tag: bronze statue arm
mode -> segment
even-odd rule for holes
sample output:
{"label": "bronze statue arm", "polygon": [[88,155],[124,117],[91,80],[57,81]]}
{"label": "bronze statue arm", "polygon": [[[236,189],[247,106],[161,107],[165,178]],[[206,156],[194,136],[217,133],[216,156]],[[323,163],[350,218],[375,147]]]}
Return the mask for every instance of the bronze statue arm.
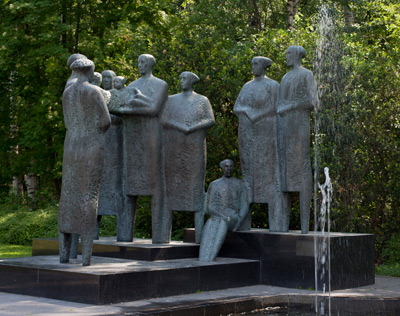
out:
{"label": "bronze statue arm", "polygon": [[267,109],[267,110],[257,114],[257,115],[252,116],[245,113],[246,115],[250,120],[250,121],[254,123],[264,118],[270,117],[274,117],[277,114],[275,110],[273,109]]}
{"label": "bronze statue arm", "polygon": [[233,114],[237,115],[238,114],[244,114],[248,111],[245,110],[248,109],[248,105],[247,104],[243,102],[243,94],[245,94],[243,91],[245,90],[242,88],[237,98],[233,108]]}
{"label": "bronze statue arm", "polygon": [[215,192],[213,183],[211,183],[208,189],[207,195],[206,212],[208,214],[211,216],[215,216],[224,220],[226,220],[227,216],[222,213],[221,213],[220,209],[222,208],[221,197],[218,193],[218,191],[216,191]]}
{"label": "bronze statue arm", "polygon": [[282,116],[293,110],[313,110],[315,105],[312,100],[309,99],[309,97],[305,97],[298,100],[297,101],[287,102],[282,106],[278,107],[277,113]]}
{"label": "bronze statue arm", "polygon": [[63,107],[62,105],[63,110],[64,124],[65,128],[68,130],[70,123],[69,117],[67,113],[68,113],[67,109],[66,109],[64,104],[66,104],[65,100],[64,102],[63,100]]}
{"label": "bronze statue arm", "polygon": [[180,122],[175,122],[170,120],[166,120],[162,122],[163,127],[165,128],[169,128],[177,130],[186,134],[189,132],[189,128],[184,124],[178,123]]}
{"label": "bronze statue arm", "polygon": [[154,101],[153,99],[144,95],[138,90],[136,89],[138,92],[138,93],[134,95],[132,99],[129,101],[128,105],[131,106],[136,107],[134,106],[145,107],[150,107]]}
{"label": "bronze statue arm", "polygon": [[106,132],[110,126],[111,124],[111,118],[108,110],[107,107],[105,99],[103,95],[100,91],[92,91],[92,96],[94,100],[94,105],[96,113],[98,116],[99,122],[98,127],[100,132]]}
{"label": "bronze statue arm", "polygon": [[247,105],[242,105],[241,103],[237,102],[236,102],[233,109],[233,114],[237,115],[240,114],[246,114],[249,108]]}
{"label": "bronze statue arm", "polygon": [[121,108],[120,110],[122,114],[143,115],[155,116],[159,114],[163,105],[167,99],[168,95],[168,88],[166,84],[160,88],[153,98],[144,95],[137,89],[135,89],[136,94],[134,96],[130,101],[129,99],[127,106]]}
{"label": "bronze statue arm", "polygon": [[188,133],[198,131],[196,130],[208,129],[212,127],[215,123],[215,119],[211,104],[210,103],[209,101],[205,96],[201,106],[201,107],[203,111],[204,115],[202,119],[198,121],[198,123],[194,125],[189,127],[188,132]]}
{"label": "bronze statue arm", "polygon": [[265,110],[260,113],[258,113],[255,115],[254,116],[248,115],[249,119],[254,123],[264,118],[273,117],[275,117],[277,114],[277,97],[279,88],[277,87],[273,90],[272,95],[272,100],[269,100],[273,106],[266,107]]}
{"label": "bronze statue arm", "polygon": [[185,133],[189,133],[194,132],[198,130],[207,129],[211,128],[215,123],[215,119],[213,118],[209,118],[211,119],[208,119],[201,121],[202,122],[194,126],[187,128],[187,132]]}
{"label": "bronze statue arm", "polygon": [[284,115],[288,112],[294,110],[299,107],[296,105],[299,103],[292,101],[281,101],[283,102],[279,102],[277,108],[277,113],[282,116],[283,115]]}
{"label": "bronze statue arm", "polygon": [[213,126],[214,125],[214,121],[206,121],[199,124],[191,127],[186,125],[179,122],[169,121],[164,121],[162,124],[164,128],[168,128],[177,130],[185,134],[193,133],[194,132],[198,130],[207,129]]}
{"label": "bronze statue arm", "polygon": [[65,88],[62,99],[62,106],[64,121],[64,125],[67,130],[70,126],[70,115],[68,115],[69,112],[67,107],[65,106],[68,104],[69,104],[67,95],[68,95],[65,91],[68,89],[66,88]]}
{"label": "bronze statue arm", "polygon": [[317,99],[315,83],[312,73],[311,72],[306,75],[304,79],[304,83],[307,88],[306,91],[306,95],[302,98],[297,99],[293,101],[282,101],[281,97],[279,102],[278,100],[277,113],[281,116],[285,114],[290,111],[300,109],[308,110],[312,111],[317,103]]}
{"label": "bronze statue arm", "polygon": [[113,93],[111,93],[110,100],[107,105],[109,112],[112,114],[118,115],[121,114],[119,110],[120,110],[120,108],[124,106],[120,98],[119,98]]}

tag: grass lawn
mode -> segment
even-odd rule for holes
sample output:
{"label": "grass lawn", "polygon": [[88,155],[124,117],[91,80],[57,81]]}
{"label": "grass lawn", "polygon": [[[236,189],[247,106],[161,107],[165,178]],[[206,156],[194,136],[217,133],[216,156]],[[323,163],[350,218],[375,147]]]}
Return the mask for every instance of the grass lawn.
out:
{"label": "grass lawn", "polygon": [[4,244],[0,244],[0,258],[22,257],[28,257],[32,255],[32,248],[31,246],[11,245]]}

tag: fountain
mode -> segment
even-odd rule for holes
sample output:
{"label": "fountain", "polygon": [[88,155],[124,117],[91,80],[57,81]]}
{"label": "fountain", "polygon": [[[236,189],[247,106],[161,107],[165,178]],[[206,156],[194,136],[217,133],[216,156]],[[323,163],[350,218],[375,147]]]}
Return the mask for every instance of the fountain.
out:
{"label": "fountain", "polygon": [[[324,184],[318,184],[318,188],[320,189],[322,195],[322,199],[320,211],[318,218],[314,225],[316,231],[320,228],[322,236],[322,240],[318,240],[315,236],[314,241],[314,246],[315,254],[314,252],[315,268],[315,289],[316,293],[315,298],[315,307],[317,315],[325,315],[325,301],[318,302],[318,281],[319,279],[323,280],[322,288],[322,292],[324,295],[328,291],[328,311],[331,316],[331,299],[330,294],[331,290],[330,267],[330,206],[332,198],[332,184],[329,175],[329,168],[325,167],[324,172],[326,179]],[[328,274],[328,284],[325,284],[325,274]],[[320,270],[320,275],[318,275],[318,270]],[[325,228],[327,228],[327,232],[325,232]]]}
{"label": "fountain", "polygon": [[[57,256],[47,256],[58,252],[57,241],[34,241],[33,250],[34,258],[13,259],[0,261],[0,290],[5,291],[94,304],[107,304],[159,297],[254,285],[264,285],[282,287],[293,289],[311,289],[316,291],[315,302],[316,312],[320,315],[325,315],[326,309],[331,312],[330,295],[327,306],[325,298],[320,299],[318,291],[322,291],[323,297],[332,290],[353,288],[374,283],[374,237],[368,234],[331,233],[329,217],[332,186],[327,167],[325,173],[326,179],[324,184],[318,186],[319,162],[318,144],[319,144],[322,104],[318,104],[315,110],[315,125],[314,222],[316,226],[313,232],[308,233],[308,221],[303,220],[302,231],[287,231],[286,225],[271,231],[263,229],[255,229],[229,232],[216,262],[199,262],[194,230],[187,230],[181,243],[167,243],[168,237],[163,227],[156,242],[137,240],[131,243],[110,238],[104,238],[94,242],[93,251],[93,266],[85,268],[72,264],[68,266],[59,264]],[[334,34],[333,23],[326,8],[322,6],[319,31],[323,34],[319,38],[315,71],[317,79],[321,83],[335,71],[324,71],[331,55],[333,42],[329,41]],[[135,94],[137,101],[153,100],[136,89]],[[324,196],[319,214],[317,199],[318,188]],[[322,84],[318,84],[318,95],[320,100],[327,88]],[[272,304],[270,300],[253,300],[254,306],[258,303]],[[287,297],[280,300],[281,304],[292,302]],[[313,302],[314,297],[308,296],[309,307]],[[149,193],[132,192],[132,196]],[[354,257],[355,249],[359,252],[360,256]],[[160,211],[166,211],[159,204]],[[159,186],[165,185],[160,181]],[[56,278],[58,282],[52,282]]]}
{"label": "fountain", "polygon": [[[328,315],[331,316],[331,276],[330,265],[331,261],[330,252],[330,207],[332,196],[332,184],[329,175],[329,169],[324,167],[325,181],[322,185],[318,183],[318,178],[320,161],[319,152],[319,142],[321,117],[325,104],[320,103],[324,99],[324,95],[329,86],[327,79],[332,80],[335,76],[335,71],[338,66],[336,62],[332,62],[337,54],[336,50],[340,47],[336,41],[335,24],[327,6],[322,4],[319,12],[317,33],[318,31],[318,38],[316,48],[316,57],[314,63],[314,72],[316,76],[317,84],[318,103],[314,112],[314,232],[321,231],[322,238],[319,241],[314,234],[315,295],[315,311],[317,315],[325,315],[325,299],[319,299],[319,280],[322,280],[322,294],[328,293]],[[320,190],[322,197],[320,211],[318,214],[318,190]],[[328,64],[328,69],[325,68]]]}

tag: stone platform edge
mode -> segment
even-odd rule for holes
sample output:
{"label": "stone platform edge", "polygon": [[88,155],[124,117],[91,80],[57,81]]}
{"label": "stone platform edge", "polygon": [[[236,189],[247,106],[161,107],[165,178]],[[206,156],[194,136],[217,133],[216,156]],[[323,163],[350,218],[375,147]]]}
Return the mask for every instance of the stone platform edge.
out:
{"label": "stone platform edge", "polygon": [[[132,315],[153,316],[180,316],[184,315],[199,316],[207,316],[234,315],[252,311],[262,311],[264,310],[277,311],[284,309],[289,311],[291,310],[302,311],[310,313],[315,312],[315,294],[303,295],[305,294],[279,294],[281,295],[238,297],[226,298],[201,301],[187,301],[179,303],[173,303],[144,307],[135,309]],[[332,297],[330,301],[332,313],[339,313],[344,311],[352,313],[373,315],[371,314],[391,313],[390,315],[400,315],[400,300],[393,298]],[[318,304],[323,303],[327,309],[329,305],[329,299],[327,295],[318,297]]]}
{"label": "stone platform edge", "polygon": [[[200,291],[206,291],[256,285],[259,283],[259,273],[260,265],[259,261],[251,260],[221,258],[215,263],[201,263],[194,259],[180,259],[163,262],[134,261],[121,259],[98,257],[92,257],[93,263],[90,267],[82,267],[79,261],[68,264],[58,264],[59,256],[40,256],[32,257],[5,259],[0,259],[0,291],[10,293],[28,295],[90,304],[101,305],[193,293]],[[37,262],[30,262],[31,258]]]}

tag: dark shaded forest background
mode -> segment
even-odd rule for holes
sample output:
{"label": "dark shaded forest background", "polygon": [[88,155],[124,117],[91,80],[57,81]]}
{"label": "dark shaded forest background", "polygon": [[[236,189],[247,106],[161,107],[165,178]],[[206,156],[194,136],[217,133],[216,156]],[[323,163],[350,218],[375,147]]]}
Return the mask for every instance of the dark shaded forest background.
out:
{"label": "dark shaded forest background", "polygon": [[[141,53],[150,53],[158,60],[153,73],[167,82],[170,95],[179,92],[179,76],[182,71],[193,71],[201,79],[194,89],[209,98],[216,117],[216,124],[207,135],[208,155],[206,185],[220,176],[219,161],[228,157],[235,161],[239,177],[240,171],[237,136],[238,120],[232,113],[233,105],[243,84],[251,79],[251,59],[258,55],[269,57],[274,62],[266,75],[279,82],[287,70],[284,53],[290,45],[301,45],[307,50],[304,66],[313,71],[317,80],[320,103],[312,118],[313,124],[311,143],[318,182],[324,182],[323,167],[329,167],[334,189],[331,213],[332,231],[376,233],[377,262],[385,258],[382,253],[387,242],[399,241],[400,207],[400,4],[393,0],[339,0],[335,1],[301,0],[284,1],[280,0],[187,0],[183,1],[143,0],[132,1],[110,0],[54,1],[50,0],[16,1],[3,0],[0,9],[0,197],[4,205],[14,204],[12,212],[26,212],[56,204],[60,193],[64,129],[61,99],[65,83],[71,72],[66,65],[67,58],[78,51],[93,60],[99,73],[108,68],[127,78],[128,83],[138,78],[137,59]],[[267,227],[266,207],[255,206],[253,226]],[[179,214],[173,224],[180,226],[191,225],[192,218]],[[295,204],[290,229],[299,229],[299,220]],[[145,200],[141,204],[144,213],[150,213]],[[144,218],[137,223],[149,228],[150,224]]]}

